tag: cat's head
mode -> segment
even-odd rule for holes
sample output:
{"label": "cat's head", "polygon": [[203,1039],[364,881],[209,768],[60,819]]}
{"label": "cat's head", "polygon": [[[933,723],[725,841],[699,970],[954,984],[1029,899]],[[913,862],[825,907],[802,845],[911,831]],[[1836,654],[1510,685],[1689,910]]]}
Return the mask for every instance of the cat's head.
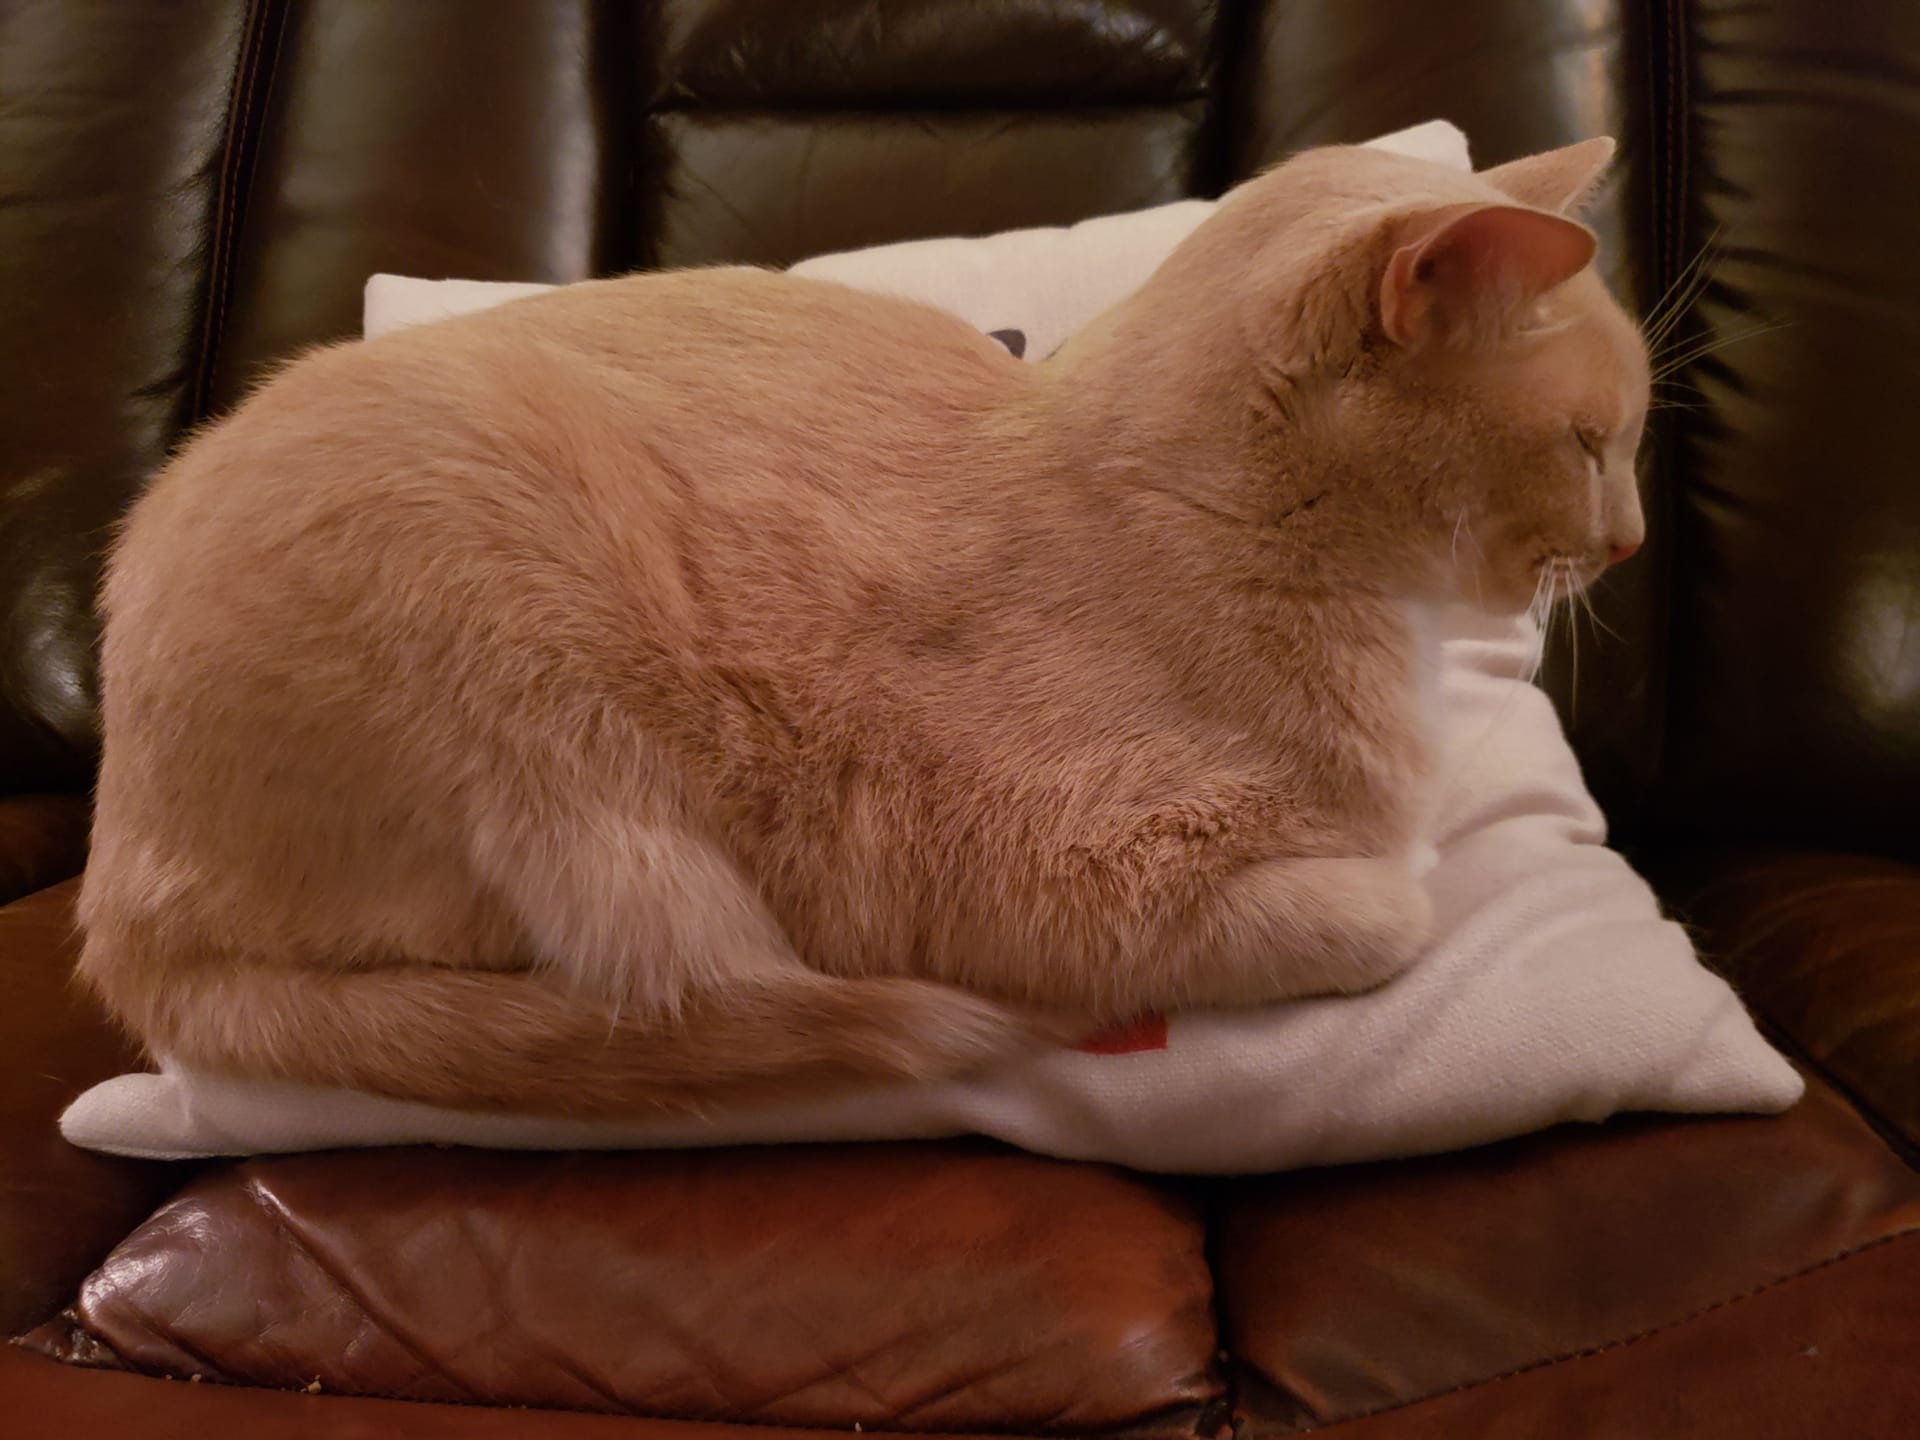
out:
{"label": "cat's head", "polygon": [[1426,599],[1457,599],[1508,612],[1585,585],[1638,548],[1645,532],[1634,467],[1649,398],[1649,368],[1641,334],[1592,270],[1596,238],[1574,215],[1611,158],[1613,143],[1602,138],[1471,174],[1374,150],[1337,148],[1308,152],[1242,188],[1231,201],[1242,238],[1258,235],[1253,294],[1238,296],[1238,323],[1260,394],[1250,398],[1311,438],[1346,494],[1326,506],[1327,534],[1392,555],[1408,590]]}

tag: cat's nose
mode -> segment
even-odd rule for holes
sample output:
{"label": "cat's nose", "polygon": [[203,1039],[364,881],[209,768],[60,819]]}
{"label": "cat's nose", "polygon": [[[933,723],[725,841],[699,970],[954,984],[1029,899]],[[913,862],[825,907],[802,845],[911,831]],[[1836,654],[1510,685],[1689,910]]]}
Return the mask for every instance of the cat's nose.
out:
{"label": "cat's nose", "polygon": [[1631,558],[1641,547],[1641,542],[1636,540],[1628,542],[1614,544],[1609,551],[1609,565],[1617,565]]}

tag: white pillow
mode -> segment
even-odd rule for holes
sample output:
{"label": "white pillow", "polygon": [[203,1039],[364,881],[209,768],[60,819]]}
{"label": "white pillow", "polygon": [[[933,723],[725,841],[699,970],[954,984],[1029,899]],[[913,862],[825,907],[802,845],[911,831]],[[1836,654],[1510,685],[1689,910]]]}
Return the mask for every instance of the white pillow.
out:
{"label": "white pillow", "polygon": [[[1435,858],[1427,879],[1438,914],[1432,947],[1408,974],[1369,996],[1288,1004],[1253,1013],[1179,1015],[1103,1049],[1048,1052],[965,1082],[891,1088],[706,1121],[592,1123],[455,1112],[354,1093],[225,1080],[176,1070],[114,1078],[79,1096],[61,1118],[66,1138],[88,1148],[159,1158],[415,1143],[542,1149],[707,1146],[737,1143],[924,1138],[981,1132],[1042,1153],[1170,1172],[1233,1173],[1375,1159],[1454,1148],[1623,1111],[1782,1111],[1802,1094],[1798,1073],[1759,1036],[1730,987],[1699,965],[1684,931],[1662,918],[1652,891],[1604,842],[1604,824],[1547,698],[1531,684],[1541,640],[1526,621],[1495,621],[1461,612],[1437,617],[1441,640],[1433,693],[1439,757]],[[1140,281],[1209,210],[1207,202],[1186,202],[1070,227],[890,246],[809,261],[795,271],[942,304],[985,330],[1018,329],[1035,360]],[[477,308],[539,288],[378,276],[367,286],[367,334]],[[1465,137],[1438,122],[1376,142],[1467,167]]]}

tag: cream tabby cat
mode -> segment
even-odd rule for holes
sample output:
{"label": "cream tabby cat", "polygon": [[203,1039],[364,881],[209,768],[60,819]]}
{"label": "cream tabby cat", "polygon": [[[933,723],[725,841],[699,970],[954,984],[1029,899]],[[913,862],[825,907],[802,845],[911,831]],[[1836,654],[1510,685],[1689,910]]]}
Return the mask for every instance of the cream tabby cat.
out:
{"label": "cream tabby cat", "polygon": [[1367,149],[1310,151],[1232,194],[1138,293],[1037,366],[935,309],[747,269],[603,281],[301,359],[181,453],[132,511],[105,586],[105,738],[81,973],[152,1051],[204,1070],[357,1088],[448,1105],[590,1115],[707,1106],[883,1076],[935,1076],[1149,1009],[1234,1006],[1377,986],[1410,963],[1430,920],[1412,868],[1423,767],[1410,604],[1460,599],[1517,612],[1555,575],[1583,584],[1640,540],[1632,462],[1649,394],[1642,340],[1592,272],[1593,234],[1568,217],[1612,152],[1598,140],[1472,175]]}

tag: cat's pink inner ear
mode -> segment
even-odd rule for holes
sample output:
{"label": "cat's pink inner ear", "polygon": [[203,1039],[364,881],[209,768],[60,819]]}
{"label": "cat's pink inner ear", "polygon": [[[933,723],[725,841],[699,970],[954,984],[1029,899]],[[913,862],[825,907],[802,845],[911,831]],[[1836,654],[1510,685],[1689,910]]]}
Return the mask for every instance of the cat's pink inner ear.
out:
{"label": "cat's pink inner ear", "polygon": [[1379,306],[1382,328],[1389,339],[1408,348],[1498,320],[1571,278],[1591,262],[1598,242],[1590,229],[1561,216],[1521,206],[1474,204],[1437,210],[1412,227],[1412,235],[1394,251],[1382,275]]}

